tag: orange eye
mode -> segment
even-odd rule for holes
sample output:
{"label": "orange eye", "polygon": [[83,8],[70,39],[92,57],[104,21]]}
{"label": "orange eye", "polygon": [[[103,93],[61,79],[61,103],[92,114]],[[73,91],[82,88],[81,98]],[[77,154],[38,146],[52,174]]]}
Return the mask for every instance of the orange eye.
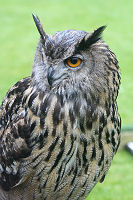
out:
{"label": "orange eye", "polygon": [[80,58],[76,57],[70,57],[72,58],[68,58],[66,61],[66,64],[71,67],[74,68],[78,67],[82,62],[82,61]]}

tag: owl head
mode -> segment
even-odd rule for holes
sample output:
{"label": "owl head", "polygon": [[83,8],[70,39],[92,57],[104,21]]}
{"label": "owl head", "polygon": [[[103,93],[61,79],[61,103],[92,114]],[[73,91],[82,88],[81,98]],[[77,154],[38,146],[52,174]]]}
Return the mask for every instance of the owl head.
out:
{"label": "owl head", "polygon": [[72,96],[87,94],[97,100],[103,98],[110,98],[110,96],[117,97],[120,81],[119,69],[117,60],[115,56],[109,48],[101,38],[101,34],[105,28],[104,25],[90,33],[84,31],[74,30],[68,30],[57,32],[51,36],[46,34],[40,22],[39,18],[33,15],[33,18],[40,35],[40,39],[36,50],[32,74],[33,86],[37,88],[41,91],[48,92],[55,92],[59,94],[62,94],[68,98],[72,98]]}

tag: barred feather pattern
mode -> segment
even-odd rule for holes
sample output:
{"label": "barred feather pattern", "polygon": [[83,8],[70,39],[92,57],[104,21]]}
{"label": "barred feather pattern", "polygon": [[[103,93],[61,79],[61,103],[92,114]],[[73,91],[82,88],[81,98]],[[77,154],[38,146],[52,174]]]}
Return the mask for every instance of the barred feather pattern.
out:
{"label": "barred feather pattern", "polygon": [[0,186],[0,200],[9,199],[24,200],[56,200],[72,200],[85,199],[97,182],[103,181],[110,167],[113,157],[117,150],[120,142],[120,134],[121,122],[116,102],[120,81],[120,75],[118,63],[113,53],[108,50],[108,60],[105,59],[105,65],[107,68],[107,88],[97,95],[91,88],[87,88],[83,82],[79,83],[78,88],[78,93],[74,91],[73,93],[69,94],[69,86],[65,83],[59,87],[55,87],[47,91],[40,90],[34,82],[31,76],[20,81],[10,89],[2,103],[0,111]]}

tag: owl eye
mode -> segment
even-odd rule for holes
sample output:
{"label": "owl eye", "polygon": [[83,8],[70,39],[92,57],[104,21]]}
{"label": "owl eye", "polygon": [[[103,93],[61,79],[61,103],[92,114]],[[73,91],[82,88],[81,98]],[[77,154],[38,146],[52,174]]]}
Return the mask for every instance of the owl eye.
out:
{"label": "owl eye", "polygon": [[81,59],[77,57],[71,57],[65,60],[67,61],[65,61],[66,65],[68,65],[70,67],[75,68],[79,66],[82,62],[82,59]]}

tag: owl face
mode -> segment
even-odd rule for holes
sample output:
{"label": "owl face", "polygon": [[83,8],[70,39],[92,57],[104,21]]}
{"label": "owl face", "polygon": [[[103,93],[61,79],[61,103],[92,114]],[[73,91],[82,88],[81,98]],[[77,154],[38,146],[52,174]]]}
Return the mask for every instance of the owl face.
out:
{"label": "owl face", "polygon": [[33,17],[36,25],[39,31],[41,37],[36,51],[35,59],[32,76],[34,84],[38,86],[41,90],[50,92],[51,90],[60,93],[67,91],[66,93],[71,95],[75,93],[81,94],[80,93],[81,90],[89,94],[92,93],[98,96],[104,93],[113,87],[108,80],[109,70],[110,63],[113,62],[113,58],[116,60],[114,56],[107,46],[101,38],[101,33],[105,28],[104,26],[99,28],[92,33],[88,33],[84,31],[69,30],[58,32],[51,36],[46,35],[38,18]]}

